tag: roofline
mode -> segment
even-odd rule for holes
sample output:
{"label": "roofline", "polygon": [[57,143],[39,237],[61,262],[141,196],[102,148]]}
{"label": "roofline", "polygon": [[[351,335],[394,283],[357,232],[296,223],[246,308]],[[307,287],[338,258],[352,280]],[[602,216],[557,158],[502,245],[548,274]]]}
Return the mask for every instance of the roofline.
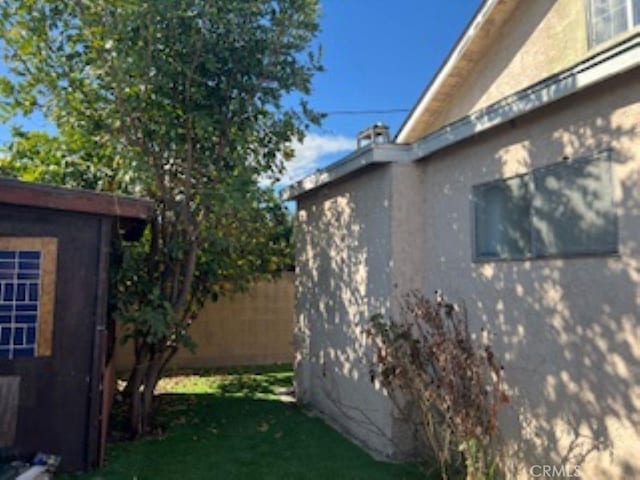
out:
{"label": "roofline", "polygon": [[411,149],[410,145],[388,144],[370,144],[354,151],[345,157],[310,175],[284,188],[280,194],[282,199],[286,201],[295,199],[299,196],[336,180],[372,164],[376,164],[389,163],[397,161],[404,160]]}
{"label": "roofline", "polygon": [[546,106],[568,96],[640,66],[640,31],[632,36],[606,50],[596,54],[561,72],[550,76],[526,88],[508,96],[484,108],[463,117],[411,143],[414,155],[411,161],[417,160],[483,132]]}
{"label": "roofline", "polygon": [[476,135],[534,111],[568,96],[624,73],[640,66],[640,31],[606,50],[598,53],[557,74],[552,75],[526,88],[504,98],[486,107],[459,119],[417,140],[411,144],[386,144],[370,146],[357,150],[341,160],[283,189],[281,194],[284,200],[291,200],[303,194],[327,184],[373,163],[409,162],[419,160],[445,148],[452,146]]}
{"label": "roofline", "polygon": [[14,179],[0,177],[0,203],[41,208],[76,212],[130,219],[147,220],[151,217],[154,207],[153,202],[149,200],[119,195],[26,182]]}
{"label": "roofline", "polygon": [[411,129],[419,117],[422,112],[434,97],[442,83],[448,76],[455,64],[470,44],[476,33],[490,15],[499,0],[485,0],[478,8],[476,12],[465,28],[452,49],[429,84],[425,88],[421,94],[419,99],[403,122],[394,138],[395,142],[402,143],[406,142],[405,133]]}

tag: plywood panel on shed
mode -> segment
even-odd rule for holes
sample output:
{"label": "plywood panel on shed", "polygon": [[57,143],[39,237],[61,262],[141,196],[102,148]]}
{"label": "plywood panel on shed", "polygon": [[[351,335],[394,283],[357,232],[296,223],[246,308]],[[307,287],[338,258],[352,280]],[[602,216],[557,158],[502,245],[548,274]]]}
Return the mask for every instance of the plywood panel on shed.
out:
{"label": "plywood panel on shed", "polygon": [[14,442],[17,419],[19,396],[20,376],[0,376],[0,448],[11,446]]}

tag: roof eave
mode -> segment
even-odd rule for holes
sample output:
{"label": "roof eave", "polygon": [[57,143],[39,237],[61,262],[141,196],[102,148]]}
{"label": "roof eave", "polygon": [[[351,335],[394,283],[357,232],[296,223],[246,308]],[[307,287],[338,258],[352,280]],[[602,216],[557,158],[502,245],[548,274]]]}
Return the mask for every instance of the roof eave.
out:
{"label": "roof eave", "polygon": [[640,66],[640,31],[604,51],[600,52],[562,72],[553,75],[541,81],[447,125],[440,129],[421,138],[410,144],[386,144],[370,146],[357,150],[341,160],[283,189],[281,194],[284,200],[291,200],[372,164],[417,161],[473,137],[482,132],[486,131],[551,104],[580,91],[603,82]]}
{"label": "roof eave", "polygon": [[141,220],[145,221],[149,219],[153,213],[154,205],[150,200],[112,194],[27,182],[9,178],[0,178],[0,203],[15,205],[100,215],[115,217],[125,219]]}
{"label": "roof eave", "polygon": [[286,201],[293,200],[300,196],[318,188],[333,182],[367,166],[375,164],[381,164],[407,160],[411,151],[411,146],[407,145],[391,144],[377,144],[364,147],[354,151],[345,157],[318,171],[284,188],[281,192],[281,198]]}
{"label": "roof eave", "polygon": [[421,138],[412,143],[413,153],[411,160],[418,160],[457,143],[546,106],[570,95],[595,85],[640,66],[640,32],[621,42],[581,62],[562,72],[556,74],[447,125],[440,129]]}
{"label": "roof eave", "polygon": [[480,6],[468,24],[436,74],[431,81],[423,91],[420,98],[402,124],[393,140],[398,143],[409,143],[409,134],[418,120],[422,115],[428,105],[438,92],[439,88],[452,71],[458,60],[469,46],[471,42],[484,23],[490,17],[493,10],[500,0],[486,0]]}

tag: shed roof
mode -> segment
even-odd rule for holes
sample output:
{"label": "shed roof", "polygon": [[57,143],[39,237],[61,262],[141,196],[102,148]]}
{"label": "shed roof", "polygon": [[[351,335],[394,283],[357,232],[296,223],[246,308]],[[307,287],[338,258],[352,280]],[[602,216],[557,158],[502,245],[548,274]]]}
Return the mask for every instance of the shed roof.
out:
{"label": "shed roof", "polygon": [[153,213],[154,205],[152,201],[133,197],[35,183],[25,182],[9,178],[0,177],[0,204],[64,211],[111,217],[118,219],[117,227],[124,239],[132,241],[140,238],[148,221]]}
{"label": "shed roof", "polygon": [[153,202],[149,200],[119,195],[34,183],[25,182],[9,178],[0,178],[0,203],[49,209],[60,210],[130,219],[148,220],[153,211]]}

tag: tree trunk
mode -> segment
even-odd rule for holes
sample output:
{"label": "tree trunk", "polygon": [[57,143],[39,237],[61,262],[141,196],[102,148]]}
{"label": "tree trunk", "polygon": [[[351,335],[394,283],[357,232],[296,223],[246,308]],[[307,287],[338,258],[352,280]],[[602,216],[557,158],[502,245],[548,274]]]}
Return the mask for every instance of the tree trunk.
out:
{"label": "tree trunk", "polygon": [[164,347],[159,353],[150,348],[141,348],[136,354],[135,364],[127,385],[124,391],[129,394],[130,412],[130,431],[132,438],[138,438],[150,432],[153,426],[154,402],[154,392],[165,368],[177,351],[177,347]]}
{"label": "tree trunk", "polygon": [[132,437],[136,438],[143,434],[145,430],[143,415],[143,409],[141,399],[141,393],[145,387],[144,382],[145,372],[147,359],[145,354],[140,356],[136,355],[136,360],[130,381],[125,390],[130,392],[130,432]]}
{"label": "tree trunk", "polygon": [[122,394],[126,399],[130,399],[133,394],[134,390],[134,384],[140,384],[135,378],[139,375],[142,368],[141,360],[142,354],[141,350],[142,348],[135,339],[134,341],[134,364],[130,373],[126,384],[124,390],[123,388]]}

